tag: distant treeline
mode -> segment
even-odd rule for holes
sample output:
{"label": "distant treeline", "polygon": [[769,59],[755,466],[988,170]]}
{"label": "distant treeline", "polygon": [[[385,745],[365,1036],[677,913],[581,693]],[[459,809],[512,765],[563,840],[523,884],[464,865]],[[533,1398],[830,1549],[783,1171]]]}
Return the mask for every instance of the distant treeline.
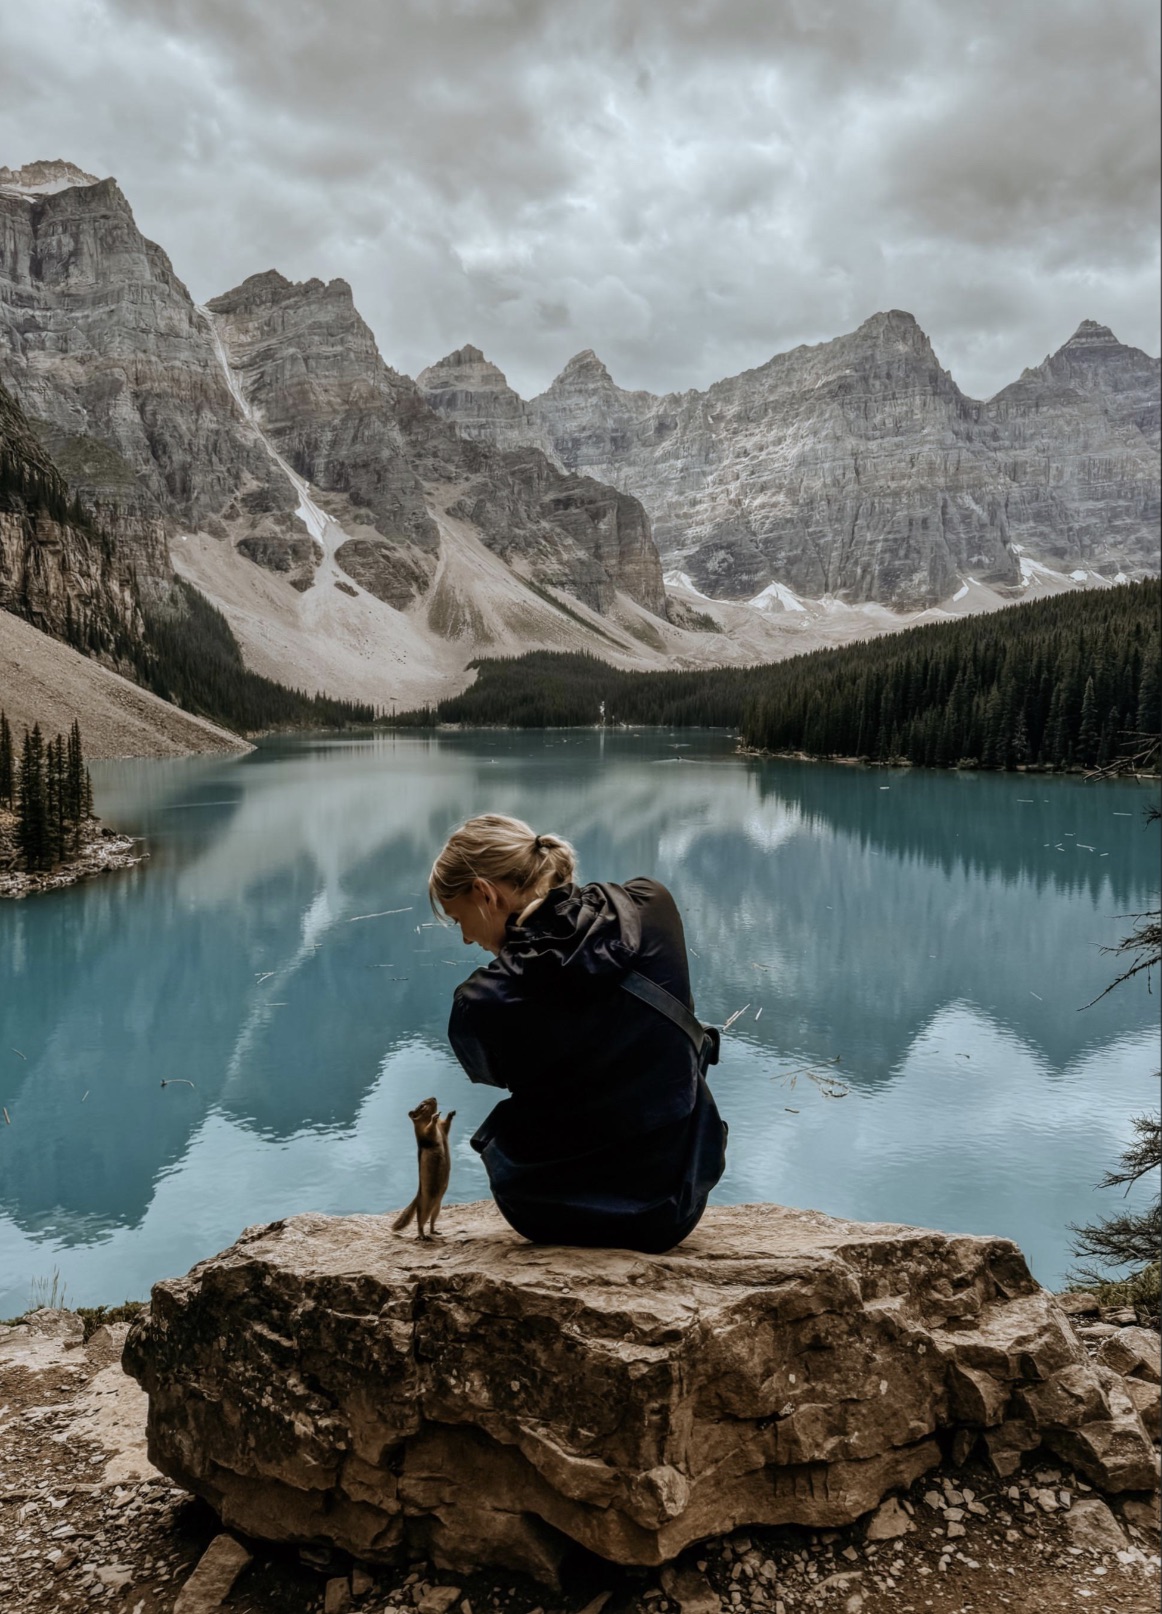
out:
{"label": "distant treeline", "polygon": [[240,649],[225,617],[197,589],[180,579],[174,582],[167,599],[160,603],[142,602],[147,637],[132,652],[140,683],[187,711],[212,719],[235,731],[252,732],[275,727],[334,727],[371,723],[378,713],[370,705],[333,699],[317,693],[313,696],[272,681],[245,668]]}
{"label": "distant treeline", "polygon": [[839,649],[818,651],[769,665],[690,672],[635,673],[620,671],[587,654],[533,653],[517,659],[479,661],[476,684],[462,694],[398,720],[413,726],[447,723],[521,727],[584,726],[605,722],[665,726],[727,726],[756,749],[936,766],[1093,768],[1115,757],[1135,734],[1157,732],[1160,718],[1159,614],[1162,592],[1156,579],[1105,590],[1073,592],[989,613],[918,627]]}
{"label": "distant treeline", "polygon": [[38,723],[30,730],[25,728],[18,756],[7,715],[0,709],[0,810],[14,811],[16,847],[20,866],[27,871],[51,868],[78,850],[82,826],[92,815],[92,786],[84,760],[79,725],[75,720],[67,737],[61,734],[46,742]]}

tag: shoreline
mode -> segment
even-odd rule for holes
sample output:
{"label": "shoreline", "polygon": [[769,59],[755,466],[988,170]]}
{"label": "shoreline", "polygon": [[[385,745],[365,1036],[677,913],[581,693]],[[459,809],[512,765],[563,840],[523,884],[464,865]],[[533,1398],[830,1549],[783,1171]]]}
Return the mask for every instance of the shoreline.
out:
{"label": "shoreline", "polygon": [[[971,773],[1051,777],[1094,777],[1094,769],[1077,766],[1062,768],[1038,764],[1021,764],[1011,768],[987,767],[982,764],[929,766],[902,758],[884,760],[847,755],[810,753],[798,750],[770,750],[739,742],[732,755],[759,760],[787,760],[858,768],[920,771],[929,774]],[[687,725],[613,722],[526,726],[508,723],[472,724],[453,722],[436,722],[429,724],[401,724],[381,720],[372,726],[376,732],[398,734],[437,735],[441,734],[636,733],[704,732],[724,735],[727,739],[735,737],[731,726],[708,724]],[[1162,771],[1119,774],[1118,778],[1141,784],[1158,783],[1162,778]],[[1094,782],[1107,782],[1096,777]]]}
{"label": "shoreline", "polygon": [[[1057,768],[1046,765],[1018,765],[1012,768],[987,767],[977,764],[970,767],[957,765],[931,766],[913,762],[906,758],[880,760],[863,757],[809,753],[801,751],[775,751],[740,744],[735,750],[735,755],[762,760],[786,760],[872,769],[906,770],[934,774],[965,773],[1051,777],[1094,778],[1093,770],[1082,767]],[[1118,774],[1119,779],[1141,784],[1157,783],[1162,777],[1162,772]],[[1096,777],[1094,782],[1111,782]]]}
{"label": "shoreline", "polygon": [[147,860],[150,855],[141,839],[129,836],[102,825],[98,819],[92,818],[85,824],[77,854],[52,868],[27,871],[4,865],[5,857],[15,860],[12,832],[0,821],[0,899],[20,900],[33,895],[66,888],[103,874],[132,868]]}

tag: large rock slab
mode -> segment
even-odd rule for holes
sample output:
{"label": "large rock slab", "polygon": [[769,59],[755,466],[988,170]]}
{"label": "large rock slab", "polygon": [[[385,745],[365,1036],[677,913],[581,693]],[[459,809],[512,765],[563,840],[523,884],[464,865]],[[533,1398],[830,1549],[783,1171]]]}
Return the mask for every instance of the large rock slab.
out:
{"label": "large rock slab", "polygon": [[550,1579],[570,1539],[616,1562],[654,1564],[674,1558],[689,1542],[743,1525],[796,1523],[830,1528],[853,1520],[936,1464],[955,1432],[1020,1428],[1020,1446],[1062,1448],[1099,1487],[1132,1490],[1154,1484],[1154,1451],[1132,1406],[1112,1400],[1051,1296],[1039,1288],[1011,1242],[852,1222],[766,1204],[712,1209],[681,1249],[666,1256],[530,1246],[508,1229],[490,1204],[446,1209],[440,1242],[393,1235],[389,1218],[304,1215],[247,1231],[230,1250],[154,1288],[151,1309],[131,1329],[123,1363],[148,1392],[150,1460],[217,1509],[225,1525],[259,1539],[332,1543],[372,1562],[422,1550],[447,1568],[503,1563]]}

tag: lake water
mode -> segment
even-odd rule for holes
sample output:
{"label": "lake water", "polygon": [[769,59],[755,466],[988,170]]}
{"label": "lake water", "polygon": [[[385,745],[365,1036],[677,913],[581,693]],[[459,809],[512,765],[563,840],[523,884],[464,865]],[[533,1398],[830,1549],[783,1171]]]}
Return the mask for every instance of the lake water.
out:
{"label": "lake water", "polygon": [[325,737],[270,742],[243,759],[106,763],[93,768],[98,810],[111,824],[147,836],[152,859],[137,870],[0,908],[0,1097],[12,1124],[0,1126],[0,1317],[26,1308],[32,1287],[58,1274],[71,1304],[121,1301],[231,1243],[244,1226],[301,1211],[370,1212],[403,1205],[414,1191],[414,1144],[405,1111],[430,1092],[456,1111],[451,1201],[483,1197],[487,1180],[466,1139],[499,1095],[467,1083],[444,1041],[452,987],[486,957],[431,921],[424,885],[446,831],[474,811],[506,810],[575,840],[585,878],[660,877],[684,911],[698,1012],[719,1023],[740,1008],[712,1080],[732,1136],[718,1202],[774,1200],[842,1215],[1014,1237],[1043,1283],[1058,1284],[1069,1263],[1069,1225],[1121,1207],[1119,1194],[1093,1191],[1129,1136],[1129,1118],[1157,1103],[1157,1001],[1139,980],[1084,1009],[1116,971],[1101,950],[1127,931],[1126,914],[1149,907],[1159,883],[1157,837],[1144,827],[1142,787],[1064,779],[870,770],[736,758],[725,734],[644,732]]}

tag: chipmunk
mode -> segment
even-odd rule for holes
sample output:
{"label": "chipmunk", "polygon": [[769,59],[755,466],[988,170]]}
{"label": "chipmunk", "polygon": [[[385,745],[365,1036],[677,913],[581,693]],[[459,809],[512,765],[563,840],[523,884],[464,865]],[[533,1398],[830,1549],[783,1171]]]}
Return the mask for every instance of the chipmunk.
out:
{"label": "chipmunk", "polygon": [[448,1142],[449,1129],[456,1112],[452,1110],[440,1118],[437,1098],[429,1097],[408,1113],[414,1125],[418,1151],[419,1183],[417,1196],[400,1214],[393,1224],[393,1231],[403,1231],[415,1215],[419,1239],[424,1239],[435,1232],[435,1225],[450,1178],[450,1152]]}

